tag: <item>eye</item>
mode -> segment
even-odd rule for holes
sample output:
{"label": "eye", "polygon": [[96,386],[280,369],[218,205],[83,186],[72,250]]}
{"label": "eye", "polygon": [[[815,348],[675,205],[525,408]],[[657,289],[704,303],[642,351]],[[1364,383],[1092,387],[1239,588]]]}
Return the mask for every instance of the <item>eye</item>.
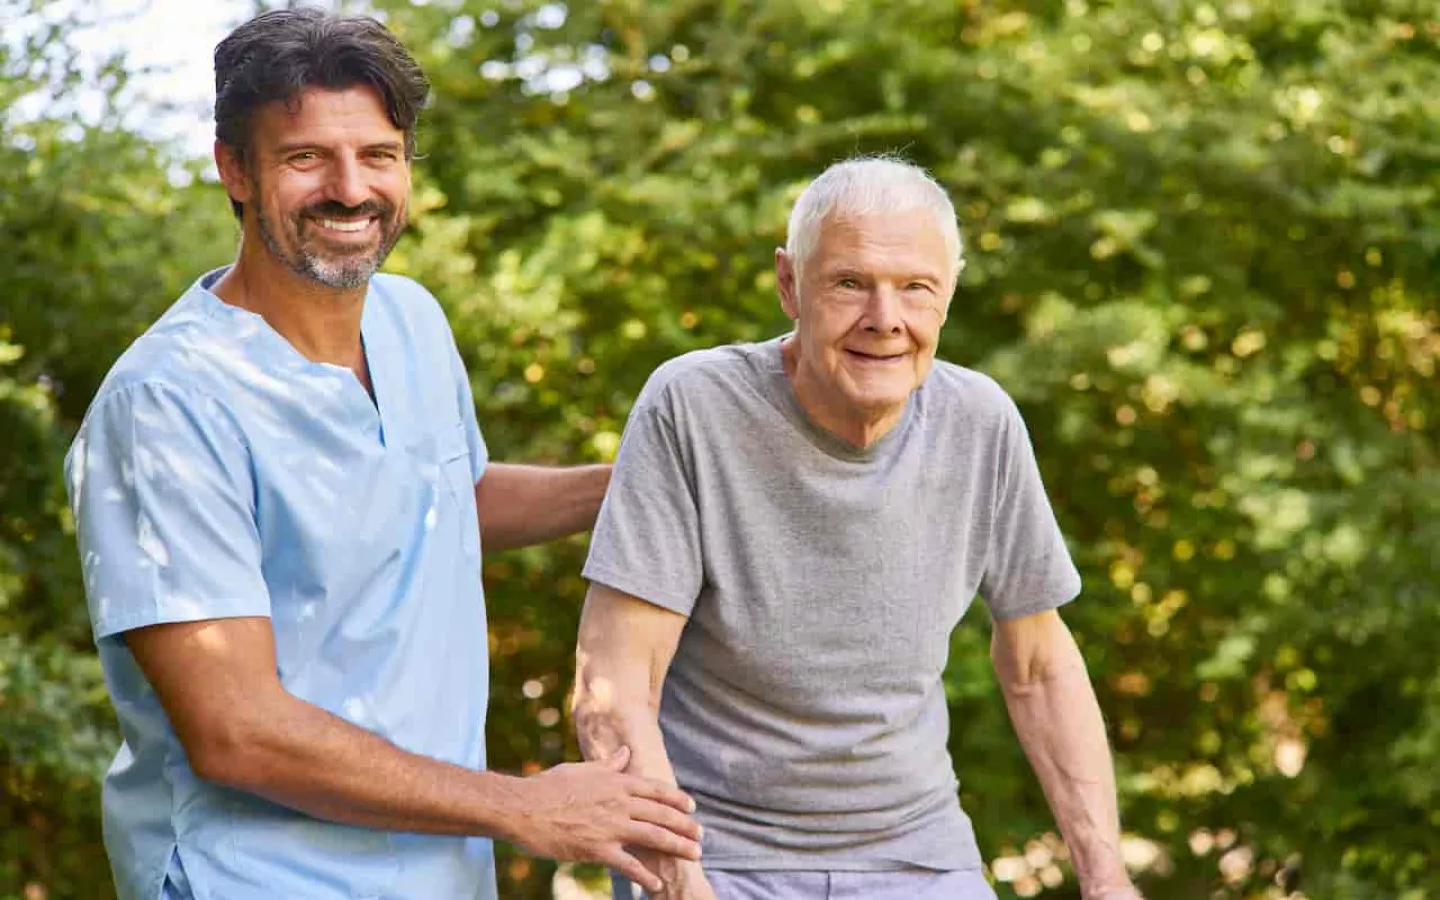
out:
{"label": "eye", "polygon": [[290,155],[287,161],[294,162],[310,162],[318,159],[318,155],[313,151],[301,151]]}
{"label": "eye", "polygon": [[908,284],[905,289],[908,291],[924,291],[929,293],[933,293],[933,289],[930,284],[925,282],[916,281]]}
{"label": "eye", "polygon": [[848,290],[857,289],[861,286],[858,280],[849,276],[845,276],[838,279],[836,283],[837,287]]}

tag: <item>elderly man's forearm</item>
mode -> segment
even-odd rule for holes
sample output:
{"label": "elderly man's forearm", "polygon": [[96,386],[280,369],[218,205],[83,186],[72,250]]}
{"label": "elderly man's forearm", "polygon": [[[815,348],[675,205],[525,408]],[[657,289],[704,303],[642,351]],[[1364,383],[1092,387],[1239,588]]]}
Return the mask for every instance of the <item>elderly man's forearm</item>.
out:
{"label": "elderly man's forearm", "polygon": [[[623,746],[629,747],[632,754],[628,773],[675,785],[676,781],[658,724],[658,709],[654,704],[641,700],[597,705],[595,696],[579,690],[575,713],[577,738],[586,759],[605,759]],[[701,884],[706,883],[699,862],[636,849],[636,856],[665,883],[667,896],[686,882],[687,877]]]}
{"label": "elderly man's forearm", "polygon": [[663,737],[658,724],[658,709],[644,700],[619,698],[603,701],[582,686],[577,688],[574,713],[577,741],[585,758],[591,760],[607,758],[622,747],[629,747],[631,752],[630,773],[672,784],[676,783],[673,770],[664,747]]}
{"label": "elderly man's forearm", "polygon": [[1113,765],[1101,713],[1091,684],[1083,665],[1071,665],[1032,681],[1001,683],[1016,732],[1034,769],[1068,846],[1085,896],[1098,896],[1104,891],[1129,887],[1129,880],[1120,851],[1118,814]]}

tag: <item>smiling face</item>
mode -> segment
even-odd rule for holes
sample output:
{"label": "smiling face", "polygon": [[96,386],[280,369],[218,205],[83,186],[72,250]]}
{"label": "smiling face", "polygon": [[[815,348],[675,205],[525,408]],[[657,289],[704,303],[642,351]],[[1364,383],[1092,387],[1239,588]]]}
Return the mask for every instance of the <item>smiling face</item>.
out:
{"label": "smiling face", "polygon": [[955,282],[955,266],[936,218],[922,210],[830,217],[822,222],[814,248],[805,259],[797,281],[793,258],[785,250],[777,251],[777,279],[784,310],[796,323],[795,335],[786,347],[787,363],[799,401],[816,424],[857,446],[870,445],[898,422],[911,393],[923,382],[931,367]]}
{"label": "smiling face", "polygon": [[363,287],[387,257],[404,228],[411,177],[405,151],[405,134],[391,122],[378,93],[367,86],[340,90],[306,88],[291,107],[277,101],[259,109],[252,119],[249,143],[243,163],[226,144],[217,145],[217,165],[231,197],[245,204],[244,226],[247,237],[258,237],[277,264],[306,280],[339,290]]}

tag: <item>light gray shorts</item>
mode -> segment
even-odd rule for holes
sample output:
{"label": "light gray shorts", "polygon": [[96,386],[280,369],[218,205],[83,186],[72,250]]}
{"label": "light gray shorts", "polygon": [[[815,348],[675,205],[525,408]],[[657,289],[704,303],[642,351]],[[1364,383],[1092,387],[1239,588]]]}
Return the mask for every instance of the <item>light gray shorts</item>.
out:
{"label": "light gray shorts", "polygon": [[[996,894],[978,869],[943,871],[908,869],[895,871],[858,872],[707,870],[706,875],[719,900],[996,900]],[[613,900],[648,899],[648,895],[632,886],[627,878],[613,876]]]}

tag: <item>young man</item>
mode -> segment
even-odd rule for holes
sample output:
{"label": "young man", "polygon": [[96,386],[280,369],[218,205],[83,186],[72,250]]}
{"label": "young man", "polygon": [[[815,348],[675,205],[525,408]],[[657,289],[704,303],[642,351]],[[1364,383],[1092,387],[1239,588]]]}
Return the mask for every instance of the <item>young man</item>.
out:
{"label": "young man", "polygon": [[699,853],[691,800],[672,786],[623,773],[629,752],[520,779],[483,771],[488,663],[479,551],[548,540],[591,527],[608,479],[608,467],[545,469],[488,462],[463,364],[438,303],[415,282],[376,273],[405,224],[415,123],[429,85],[406,50],[376,21],[299,10],[268,13],[241,26],[216,48],[216,162],[242,228],[235,264],[204,275],[118,362],[99,391],[66,461],[95,636],[124,739],[104,787],[104,831],[121,900],[495,897],[491,836],[558,859],[601,861],[659,888],[625,846],[694,858]]}

